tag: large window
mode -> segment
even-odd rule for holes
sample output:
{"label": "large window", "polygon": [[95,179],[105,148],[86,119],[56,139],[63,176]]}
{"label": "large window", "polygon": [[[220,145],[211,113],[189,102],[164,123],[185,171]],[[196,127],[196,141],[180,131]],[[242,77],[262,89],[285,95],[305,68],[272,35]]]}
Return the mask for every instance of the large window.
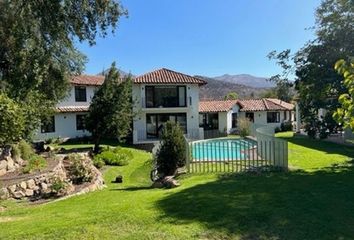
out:
{"label": "large window", "polygon": [[278,112],[267,112],[267,123],[279,123],[280,121],[280,113]]}
{"label": "large window", "polygon": [[147,114],[146,117],[146,121],[147,137],[150,138],[157,138],[162,135],[161,134],[165,123],[168,121],[178,122],[178,123],[182,129],[186,134],[187,130],[187,122],[186,113],[172,113],[170,114]]}
{"label": "large window", "polygon": [[85,130],[85,119],[86,115],[80,114],[78,115],[76,115],[76,129],[79,130]]}
{"label": "large window", "polygon": [[75,86],[75,101],[78,102],[86,102],[87,100],[86,91],[86,87],[79,86]]}
{"label": "large window", "polygon": [[232,113],[232,128],[237,128],[237,113]]}
{"label": "large window", "polygon": [[246,112],[246,117],[250,122],[254,122],[254,113],[252,112]]}
{"label": "large window", "polygon": [[218,113],[201,113],[199,117],[199,126],[204,128],[204,130],[214,130],[219,129],[219,122]]}
{"label": "large window", "polygon": [[184,86],[146,86],[146,108],[163,107],[186,107],[186,87]]}
{"label": "large window", "polygon": [[41,133],[50,133],[55,132],[55,117],[53,116],[46,120],[43,120],[41,126]]}

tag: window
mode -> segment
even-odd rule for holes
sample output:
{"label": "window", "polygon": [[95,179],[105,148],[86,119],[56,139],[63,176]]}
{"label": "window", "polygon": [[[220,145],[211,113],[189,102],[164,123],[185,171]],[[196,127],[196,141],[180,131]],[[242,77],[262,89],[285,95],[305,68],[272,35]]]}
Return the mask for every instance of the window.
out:
{"label": "window", "polygon": [[204,128],[204,130],[214,130],[219,128],[219,122],[218,113],[202,113],[204,114],[200,114],[199,126]]}
{"label": "window", "polygon": [[76,129],[79,130],[85,130],[85,119],[86,115],[76,115]]}
{"label": "window", "polygon": [[186,101],[187,103],[186,94],[186,87],[184,86],[146,86],[145,96],[146,98],[146,107],[149,108],[155,107],[153,108],[162,107],[186,107]]}
{"label": "window", "polygon": [[280,121],[280,113],[278,112],[267,112],[267,123],[279,123]]}
{"label": "window", "polygon": [[146,117],[146,121],[147,137],[150,138],[156,138],[160,136],[162,132],[165,123],[168,121],[178,122],[180,126],[184,132],[185,134],[187,131],[187,120],[186,113],[173,113],[169,114],[147,114]]}
{"label": "window", "polygon": [[250,122],[254,122],[254,113],[252,112],[246,112],[246,117]]}
{"label": "window", "polygon": [[237,128],[237,113],[232,113],[232,128]]}
{"label": "window", "polygon": [[78,102],[85,102],[87,101],[86,92],[86,87],[76,86],[75,87],[75,101]]}
{"label": "window", "polygon": [[50,133],[55,132],[55,117],[53,116],[46,120],[43,120],[41,126],[41,133]]}

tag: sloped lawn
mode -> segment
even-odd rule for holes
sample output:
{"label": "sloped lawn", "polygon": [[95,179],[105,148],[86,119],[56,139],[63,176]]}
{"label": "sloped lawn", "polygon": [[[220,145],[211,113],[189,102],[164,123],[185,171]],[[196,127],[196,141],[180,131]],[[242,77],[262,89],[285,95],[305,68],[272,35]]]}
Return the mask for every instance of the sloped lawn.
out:
{"label": "sloped lawn", "polygon": [[[354,173],[352,164],[347,160],[354,155],[354,151],[335,144],[331,144],[305,139],[289,138],[290,162],[294,167],[303,169],[280,174],[248,175],[228,175],[206,174],[181,177],[182,187],[170,190],[150,189],[149,171],[150,167],[150,154],[142,151],[134,150],[134,160],[128,166],[109,168],[104,174],[108,186],[105,190],[42,205],[16,204],[10,201],[0,204],[7,206],[7,210],[0,214],[0,239],[207,239],[352,239],[354,235],[354,193],[353,189]],[[124,176],[124,184],[110,183],[119,173]],[[341,164],[335,167],[331,167],[332,162]]]}

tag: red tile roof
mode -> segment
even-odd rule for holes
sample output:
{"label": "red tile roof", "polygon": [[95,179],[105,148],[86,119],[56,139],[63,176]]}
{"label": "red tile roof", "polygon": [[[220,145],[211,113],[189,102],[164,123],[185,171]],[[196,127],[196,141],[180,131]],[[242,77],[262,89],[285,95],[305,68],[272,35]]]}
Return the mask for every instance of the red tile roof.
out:
{"label": "red tile roof", "polygon": [[66,106],[64,107],[56,107],[56,112],[62,113],[66,113],[83,112],[88,112],[89,107],[87,106]]}
{"label": "red tile roof", "polygon": [[287,111],[293,110],[294,106],[295,105],[280,100],[278,99],[265,98],[263,99],[257,99],[243,100],[239,100],[238,103],[240,107],[240,111],[242,112],[255,111],[276,111],[280,110]]}
{"label": "red tile roof", "polygon": [[237,102],[237,100],[227,100],[225,101],[200,101],[199,106],[199,112],[226,112],[232,109],[232,108]]}
{"label": "red tile roof", "polygon": [[101,75],[79,75],[72,77],[72,78],[70,82],[71,84],[76,85],[80,85],[97,86],[102,85],[104,81],[105,77]]}
{"label": "red tile roof", "polygon": [[203,85],[207,83],[207,82],[201,79],[194,77],[181,73],[173,71],[168,69],[163,68],[158,70],[144,74],[135,78],[134,81],[135,84],[188,84],[196,84]]}

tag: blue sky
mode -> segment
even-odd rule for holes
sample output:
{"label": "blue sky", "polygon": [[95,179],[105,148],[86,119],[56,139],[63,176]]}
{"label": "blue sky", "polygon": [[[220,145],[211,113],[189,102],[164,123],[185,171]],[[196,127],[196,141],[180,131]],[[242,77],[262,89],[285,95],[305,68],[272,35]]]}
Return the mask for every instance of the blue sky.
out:
{"label": "blue sky", "polygon": [[97,45],[90,47],[86,44],[78,45],[79,49],[88,56],[89,60],[86,66],[86,73],[95,74],[110,66],[114,60],[119,68],[137,75],[163,67],[193,75],[216,76],[224,74],[251,74],[256,76],[269,77],[281,71],[274,62],[269,61],[266,56],[271,50],[283,50],[289,48],[295,51],[302,47],[304,43],[313,38],[313,31],[305,29],[314,25],[315,20],[314,15],[315,8],[320,4],[320,0],[122,0],[123,6],[129,10],[129,18],[122,18],[115,34],[111,34],[103,39],[98,37]]}

